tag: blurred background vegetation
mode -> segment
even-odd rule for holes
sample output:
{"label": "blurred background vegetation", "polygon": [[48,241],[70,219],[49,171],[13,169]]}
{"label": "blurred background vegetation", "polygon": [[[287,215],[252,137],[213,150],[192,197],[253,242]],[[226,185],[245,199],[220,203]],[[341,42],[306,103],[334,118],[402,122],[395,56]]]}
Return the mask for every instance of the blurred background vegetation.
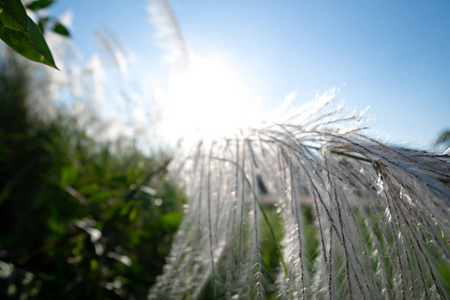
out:
{"label": "blurred background vegetation", "polygon": [[13,57],[1,59],[0,74],[0,299],[112,299],[117,298],[144,299],[149,288],[160,274],[174,234],[180,221],[185,200],[181,192],[169,182],[166,176],[166,167],[171,158],[163,153],[148,155],[139,150],[131,139],[122,138],[114,142],[101,142],[87,135],[86,130],[76,127],[76,117],[60,113],[49,122],[45,122],[29,113],[27,102],[29,76],[24,67]]}
{"label": "blurred background vegetation", "polygon": [[[186,199],[181,191],[168,180],[166,168],[171,159],[168,153],[144,153],[134,137],[122,137],[113,141],[98,138],[88,132],[90,125],[83,116],[57,109],[52,118],[46,120],[36,115],[36,103],[28,101],[30,93],[47,94],[45,85],[30,87],[32,73],[28,72],[29,64],[23,63],[15,56],[0,56],[0,299],[146,299],[148,290],[161,272],[174,235],[180,223]],[[280,241],[282,237],[282,223],[275,208],[267,208],[267,216],[271,226],[264,226],[261,233],[262,243],[263,270],[266,280],[266,295],[268,299],[277,299],[276,276],[280,267],[274,235]],[[303,212],[305,216],[308,250],[307,256],[311,259],[317,255],[318,243],[311,208],[305,207]],[[201,299],[212,299],[216,287],[210,281],[201,295]],[[436,143],[437,147],[449,146],[450,135],[446,130]],[[54,20],[53,32],[69,37],[68,31],[58,32],[62,25]],[[49,19],[46,17],[37,22],[42,31]],[[44,105],[55,106],[50,99]],[[226,292],[219,289],[217,296]],[[449,277],[443,270],[441,275]]]}

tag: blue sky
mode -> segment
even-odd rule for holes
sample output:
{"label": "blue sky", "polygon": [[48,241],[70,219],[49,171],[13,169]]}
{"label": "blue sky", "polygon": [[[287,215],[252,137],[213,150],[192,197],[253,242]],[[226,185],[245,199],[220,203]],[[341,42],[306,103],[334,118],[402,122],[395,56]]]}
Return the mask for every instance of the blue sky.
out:
{"label": "blue sky", "polygon": [[[297,89],[296,105],[308,101],[317,93],[333,87],[340,88],[339,98],[348,109],[370,107],[369,114],[376,118],[368,125],[373,129],[372,134],[385,141],[415,147],[428,148],[440,131],[450,128],[450,17],[450,2],[441,0],[431,1],[258,1],[189,1],[173,0],[169,1],[190,51],[199,56],[208,56],[219,54],[239,73],[254,95],[261,98],[265,107],[270,108],[279,105],[288,93]],[[92,32],[113,32],[135,57],[134,77],[147,87],[156,86],[166,75],[161,59],[164,53],[154,42],[155,29],[149,21],[148,0],[123,1],[59,0],[51,11],[55,16],[71,9],[74,13],[73,30],[73,39],[84,55],[89,56],[96,50],[96,43]]]}

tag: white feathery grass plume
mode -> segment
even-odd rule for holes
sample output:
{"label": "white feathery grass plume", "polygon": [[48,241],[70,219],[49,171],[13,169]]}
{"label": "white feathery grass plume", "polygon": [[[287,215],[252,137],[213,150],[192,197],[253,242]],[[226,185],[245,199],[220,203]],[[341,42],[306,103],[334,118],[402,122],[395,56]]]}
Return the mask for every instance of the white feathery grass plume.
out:
{"label": "white feathery grass plume", "polygon": [[[150,291],[148,299],[263,299],[268,291],[268,280],[265,276],[262,239],[271,239],[277,246],[280,262],[277,284],[278,298],[283,299],[449,299],[450,237],[450,156],[383,145],[361,133],[363,115],[344,116],[340,110],[333,110],[330,105],[335,93],[329,92],[319,96],[317,101],[299,109],[281,111],[281,121],[255,128],[244,129],[234,136],[209,142],[201,141],[191,149],[179,148],[170,167],[172,179],[181,184],[190,200],[162,275]],[[269,211],[275,209],[282,219],[284,235],[279,242],[267,215]],[[271,237],[262,237],[261,230],[268,225],[272,232]]]}
{"label": "white feathery grass plume", "polygon": [[[233,136],[201,140],[194,146],[179,147],[170,168],[172,179],[183,187],[190,201],[162,275],[150,291],[148,299],[263,299],[269,292],[274,280],[269,278],[264,257],[264,241],[270,239],[276,246],[280,262],[279,273],[276,281],[278,297],[282,299],[372,299],[447,298],[449,294],[449,252],[450,156],[387,146],[361,134],[363,115],[342,116],[341,107],[332,110],[329,105],[334,98],[335,90],[330,90],[301,108],[291,108],[296,92],[289,94],[279,108],[263,116],[261,125],[251,128],[243,128]],[[166,1],[153,0],[149,8],[160,45],[167,53],[166,60],[176,66],[187,67],[189,57],[187,48],[176,20]],[[282,218],[283,236],[277,236],[269,216],[274,210]],[[269,237],[263,235],[264,228],[269,228]]]}
{"label": "white feathery grass plume", "polygon": [[128,62],[126,58],[124,46],[120,44],[117,40],[111,40],[114,36],[110,31],[106,34],[108,35],[97,33],[95,35],[98,41],[99,41],[106,51],[105,51],[109,56],[113,66],[117,67],[122,80],[126,83],[129,79],[128,68]]}
{"label": "white feathery grass plume", "polygon": [[156,29],[156,37],[158,46],[162,48],[165,52],[164,60],[168,63],[184,67],[188,64],[189,54],[188,50],[176,18],[166,0],[151,0],[147,10],[150,14],[150,20]]}

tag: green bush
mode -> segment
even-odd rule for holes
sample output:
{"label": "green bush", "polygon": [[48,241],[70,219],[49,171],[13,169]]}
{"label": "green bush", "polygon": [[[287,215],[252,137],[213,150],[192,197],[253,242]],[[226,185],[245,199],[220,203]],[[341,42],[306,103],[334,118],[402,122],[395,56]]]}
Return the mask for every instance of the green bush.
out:
{"label": "green bush", "polygon": [[122,140],[113,144],[101,143],[88,136],[84,130],[78,129],[73,118],[62,115],[50,122],[42,122],[29,115],[26,103],[27,89],[27,75],[14,61],[3,61],[0,67],[0,299],[24,299],[32,297],[46,299],[144,299],[149,288],[160,274],[174,234],[180,222],[184,195],[166,179],[166,166],[170,159],[167,155],[162,154],[149,157],[136,148],[131,141]]}

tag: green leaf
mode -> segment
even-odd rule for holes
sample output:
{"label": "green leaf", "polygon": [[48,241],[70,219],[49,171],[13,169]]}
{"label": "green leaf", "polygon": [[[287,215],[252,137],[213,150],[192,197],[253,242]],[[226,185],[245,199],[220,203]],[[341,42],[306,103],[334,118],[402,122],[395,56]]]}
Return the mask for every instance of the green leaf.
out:
{"label": "green leaf", "polygon": [[8,28],[13,30],[20,31],[25,31],[29,29],[29,19],[27,15],[24,7],[20,0],[0,0],[0,20],[3,25]]}
{"label": "green leaf", "polygon": [[29,31],[25,32],[16,31],[2,26],[0,26],[0,38],[16,52],[33,61],[45,64],[54,68],[58,69],[55,64],[53,57],[41,32],[36,24],[29,18]]}
{"label": "green leaf", "polygon": [[38,1],[34,1],[28,4],[26,7],[31,10],[37,10],[45,8],[54,3],[54,1],[46,0],[36,0]]}
{"label": "green leaf", "polygon": [[38,20],[38,26],[41,32],[44,32],[45,28],[46,25],[49,20],[49,18],[47,17],[43,17]]}
{"label": "green leaf", "polygon": [[139,208],[135,207],[130,211],[129,217],[128,218],[130,222],[133,222],[136,218],[137,217],[138,209]]}
{"label": "green leaf", "polygon": [[65,26],[58,22],[55,22],[53,29],[54,32],[67,37],[70,37],[70,34],[68,30]]}
{"label": "green leaf", "polygon": [[100,192],[96,194],[88,199],[89,203],[101,203],[105,201],[110,198],[111,198],[112,194],[108,191],[104,191],[106,192]]}
{"label": "green leaf", "polygon": [[99,185],[95,183],[91,183],[83,186],[78,190],[80,194],[85,195],[83,196],[90,195],[91,195],[98,191],[100,187],[99,186]]}
{"label": "green leaf", "polygon": [[93,165],[93,173],[95,178],[98,179],[105,179],[106,175],[105,169],[100,165],[95,163]]}
{"label": "green leaf", "polygon": [[172,213],[167,213],[161,216],[160,221],[164,224],[169,227],[174,227],[178,226],[181,221],[181,217],[179,213],[174,212]]}
{"label": "green leaf", "polygon": [[78,176],[78,171],[77,167],[73,164],[69,164],[65,166],[64,166],[61,172],[60,178],[61,184],[66,185],[72,185],[76,180]]}
{"label": "green leaf", "polygon": [[98,261],[94,259],[91,259],[90,261],[90,265],[91,271],[96,271],[98,268]]}

